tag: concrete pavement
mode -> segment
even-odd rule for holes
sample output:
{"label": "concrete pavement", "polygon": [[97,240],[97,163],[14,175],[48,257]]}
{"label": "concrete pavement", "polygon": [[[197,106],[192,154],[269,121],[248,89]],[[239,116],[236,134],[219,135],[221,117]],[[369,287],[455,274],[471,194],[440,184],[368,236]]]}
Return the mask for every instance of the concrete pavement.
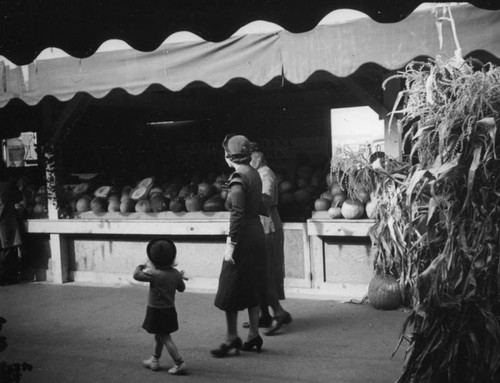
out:
{"label": "concrete pavement", "polygon": [[[140,362],[151,355],[154,339],[141,328],[147,297],[147,286],[98,287],[75,284],[55,285],[47,283],[29,283],[17,285],[0,287],[0,315],[8,320],[0,334],[6,336],[9,347],[0,356],[0,361],[27,362],[33,365],[33,371],[25,372],[21,383],[35,383],[146,382],[151,383],[168,381],[191,382],[277,382],[390,383],[396,380],[402,369],[405,345],[392,357],[406,314],[401,310],[379,311],[366,304],[360,305],[324,300],[288,299],[282,304],[293,316],[294,322],[276,336],[264,338],[263,353],[243,353],[239,356],[217,359],[208,353],[224,339],[224,314],[213,306],[213,294],[188,292],[177,294],[177,307],[181,329],[172,336],[189,367],[189,376],[171,376],[166,372],[172,361],[165,350],[161,361],[162,371],[153,372],[142,367]],[[247,320],[246,312],[241,312],[239,318],[240,323]],[[242,339],[247,334],[240,326]]]}

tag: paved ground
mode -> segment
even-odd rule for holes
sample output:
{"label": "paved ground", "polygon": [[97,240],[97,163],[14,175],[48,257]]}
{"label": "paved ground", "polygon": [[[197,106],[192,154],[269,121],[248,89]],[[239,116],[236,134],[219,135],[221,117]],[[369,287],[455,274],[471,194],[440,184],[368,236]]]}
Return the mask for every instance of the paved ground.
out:
{"label": "paved ground", "polygon": [[[9,346],[0,356],[0,360],[32,363],[34,370],[24,374],[22,382],[78,383],[83,382],[161,382],[165,381],[196,382],[282,382],[384,383],[394,382],[401,372],[405,345],[392,357],[406,313],[399,310],[386,312],[373,309],[370,305],[362,305],[320,300],[287,299],[283,305],[294,316],[294,322],[278,336],[264,338],[264,348],[261,354],[249,353],[222,359],[214,359],[209,353],[210,348],[217,346],[224,338],[224,314],[213,306],[213,295],[187,292],[178,295],[177,302],[181,329],[173,336],[189,368],[189,376],[169,376],[166,370],[171,364],[166,351],[162,360],[162,370],[156,373],[141,367],[141,361],[152,353],[153,339],[140,328],[144,314],[147,291],[146,286],[102,287],[67,284],[59,286],[42,282],[0,287],[0,315],[8,320],[0,335],[6,336]],[[239,322],[246,320],[246,313],[241,313]]]}

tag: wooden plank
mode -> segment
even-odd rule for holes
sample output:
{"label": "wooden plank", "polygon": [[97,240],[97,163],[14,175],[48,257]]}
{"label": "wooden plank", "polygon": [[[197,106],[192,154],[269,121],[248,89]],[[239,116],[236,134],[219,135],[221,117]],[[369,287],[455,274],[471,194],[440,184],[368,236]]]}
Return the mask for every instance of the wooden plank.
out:
{"label": "wooden plank", "polygon": [[326,219],[322,220],[318,219],[309,219],[307,222],[307,233],[311,236],[369,236],[369,230],[373,225],[375,221],[367,219],[365,220],[352,220],[340,219],[336,220],[330,219]]}
{"label": "wooden plank", "polygon": [[88,234],[101,235],[105,234],[118,235],[160,235],[164,234],[177,235],[228,235],[229,224],[227,220],[186,220],[182,221],[176,220],[139,220],[135,219],[125,220],[101,220],[97,219],[93,220],[69,219],[52,220],[48,219],[36,219],[27,221],[26,228],[28,233],[46,233],[69,234]]}

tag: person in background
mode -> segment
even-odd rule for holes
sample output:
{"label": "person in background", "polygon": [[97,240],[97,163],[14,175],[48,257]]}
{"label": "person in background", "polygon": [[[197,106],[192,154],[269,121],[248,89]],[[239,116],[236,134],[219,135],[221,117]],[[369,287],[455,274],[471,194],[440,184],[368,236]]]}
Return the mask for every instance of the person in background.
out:
{"label": "person in background", "polygon": [[158,238],[149,242],[147,246],[147,254],[149,261],[144,264],[138,265],[133,275],[134,280],[145,282],[149,282],[150,286],[146,316],[142,326],[148,333],[154,334],[155,344],[154,352],[151,357],[143,362],[143,366],[154,371],[160,370],[159,361],[164,346],[175,363],[167,372],[173,375],[179,375],[187,373],[186,365],[170,335],[179,329],[175,301],[175,291],[181,292],[185,291],[184,272],[176,270],[176,246],[169,238]]}
{"label": "person in background", "polygon": [[[265,232],[266,242],[267,266],[267,287],[266,300],[265,304],[261,305],[259,323],[259,327],[268,327],[264,334],[269,336],[276,334],[283,326],[292,323],[292,318],[289,312],[285,311],[279,301],[285,299],[284,288],[284,237],[283,226],[277,209],[278,203],[278,186],[276,177],[274,173],[267,164],[265,156],[256,143],[251,143],[251,153],[252,159],[250,164],[257,170],[262,180],[262,202],[261,221]],[[269,305],[273,312],[272,318],[269,312]]]}
{"label": "person in background", "polygon": [[[259,333],[258,321],[259,317],[259,307],[263,301],[265,293],[266,273],[265,236],[259,217],[261,198],[262,183],[258,172],[249,165],[251,159],[249,139],[241,135],[227,135],[223,143],[227,165],[235,169],[229,178],[228,183],[228,194],[226,205],[230,213],[230,224],[218,287],[214,303],[216,307],[224,311],[226,319],[226,340],[217,348],[210,351],[214,357],[224,357],[233,349],[237,355],[240,350],[261,352],[263,340]],[[237,326],[238,312],[248,309],[249,325],[248,337],[243,344],[238,335]]]}
{"label": "person in background", "polygon": [[15,204],[21,201],[23,197],[21,192],[17,186],[15,180],[9,177],[7,166],[4,161],[0,160],[0,243],[1,247],[0,252],[0,285],[13,284],[18,283],[20,278],[20,268],[19,249],[22,243],[21,236],[21,225],[15,208]]}

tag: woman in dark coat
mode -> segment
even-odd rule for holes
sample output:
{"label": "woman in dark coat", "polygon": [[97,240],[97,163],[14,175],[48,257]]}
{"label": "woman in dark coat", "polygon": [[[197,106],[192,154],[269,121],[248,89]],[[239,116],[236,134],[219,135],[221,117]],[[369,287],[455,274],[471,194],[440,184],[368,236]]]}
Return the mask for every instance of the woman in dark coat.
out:
{"label": "woman in dark coat", "polygon": [[[266,261],[265,234],[259,216],[261,200],[262,183],[258,172],[249,165],[251,159],[250,150],[250,143],[245,136],[227,136],[223,143],[226,161],[236,171],[229,177],[227,206],[230,213],[230,224],[225,253],[219,280],[218,290],[214,302],[215,306],[224,311],[226,315],[227,328],[226,341],[210,352],[217,357],[226,356],[233,348],[238,354],[238,350],[251,351],[255,348],[259,353],[262,347],[263,341],[259,333],[259,306],[263,301],[266,290]],[[239,337],[237,330],[237,322],[238,312],[248,309],[249,323],[249,332],[244,344]]]}
{"label": "woman in dark coat", "polygon": [[0,285],[17,283],[19,279],[20,266],[18,253],[18,249],[21,244],[21,234],[18,217],[15,208],[15,203],[22,201],[22,193],[16,185],[13,179],[8,178],[7,168],[4,162],[0,160]]}

